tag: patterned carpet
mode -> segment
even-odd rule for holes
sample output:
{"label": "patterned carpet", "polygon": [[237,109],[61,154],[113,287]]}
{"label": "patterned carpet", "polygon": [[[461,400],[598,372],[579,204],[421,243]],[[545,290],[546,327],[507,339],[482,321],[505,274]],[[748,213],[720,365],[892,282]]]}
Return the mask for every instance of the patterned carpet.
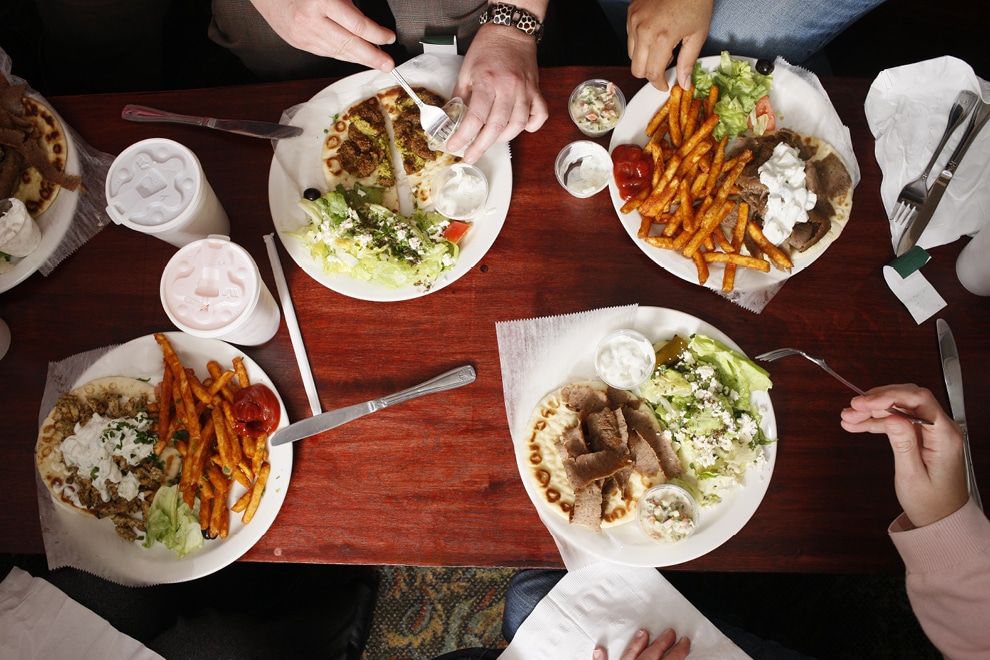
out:
{"label": "patterned carpet", "polygon": [[378,596],[364,657],[368,660],[429,660],[447,652],[469,647],[500,648],[506,646],[501,634],[502,617],[506,588],[516,569],[504,568],[421,568],[398,566],[378,567],[379,577]]}

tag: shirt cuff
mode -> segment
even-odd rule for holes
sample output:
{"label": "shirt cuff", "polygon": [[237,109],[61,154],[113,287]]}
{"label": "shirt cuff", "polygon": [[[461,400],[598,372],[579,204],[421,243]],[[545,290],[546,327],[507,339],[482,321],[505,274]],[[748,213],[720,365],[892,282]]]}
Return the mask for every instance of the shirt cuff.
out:
{"label": "shirt cuff", "polygon": [[943,519],[921,528],[915,528],[903,513],[889,526],[888,533],[905,564],[908,573],[933,573],[958,564],[976,555],[990,551],[990,521],[971,498],[961,509]]}

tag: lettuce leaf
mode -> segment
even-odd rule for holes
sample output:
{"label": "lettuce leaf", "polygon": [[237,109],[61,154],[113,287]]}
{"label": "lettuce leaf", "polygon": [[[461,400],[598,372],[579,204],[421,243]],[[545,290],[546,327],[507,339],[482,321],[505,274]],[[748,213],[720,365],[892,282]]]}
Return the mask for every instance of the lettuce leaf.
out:
{"label": "lettuce leaf", "polygon": [[147,515],[144,547],[149,548],[156,542],[160,542],[167,547],[175,551],[179,558],[203,546],[204,542],[197,513],[190,508],[180,496],[178,486],[162,486],[156,493]]}

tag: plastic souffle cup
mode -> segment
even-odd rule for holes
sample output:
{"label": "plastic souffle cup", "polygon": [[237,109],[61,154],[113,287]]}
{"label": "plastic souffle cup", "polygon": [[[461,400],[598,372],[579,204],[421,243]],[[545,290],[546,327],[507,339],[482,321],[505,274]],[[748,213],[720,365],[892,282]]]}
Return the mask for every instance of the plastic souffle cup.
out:
{"label": "plastic souffle cup", "polygon": [[204,174],[200,161],[192,151],[180,143],[162,138],[151,138],[134,144],[123,151],[112,163],[106,181],[107,213],[114,222],[161,239],[177,247],[181,247],[212,234],[229,236],[230,230],[229,218]]}
{"label": "plastic souffle cup", "polygon": [[279,307],[261,277],[256,262],[244,248],[232,242],[225,236],[214,235],[186,245],[173,256],[166,266],[161,279],[160,292],[161,300],[166,313],[177,328],[193,336],[218,339],[241,345],[258,345],[269,341],[277,332],[281,318]]}

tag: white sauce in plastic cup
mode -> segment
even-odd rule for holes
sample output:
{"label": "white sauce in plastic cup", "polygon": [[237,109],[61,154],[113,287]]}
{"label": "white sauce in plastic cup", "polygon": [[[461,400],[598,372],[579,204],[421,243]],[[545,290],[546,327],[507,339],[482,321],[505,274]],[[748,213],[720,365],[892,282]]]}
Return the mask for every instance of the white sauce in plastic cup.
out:
{"label": "white sauce in plastic cup", "polygon": [[213,234],[226,235],[230,233],[229,219],[207,179],[195,154],[182,144],[163,138],[152,138],[134,144],[123,151],[112,163],[106,181],[107,212],[112,220],[140,232],[155,236],[178,247]]}
{"label": "white sauce in plastic cup", "polygon": [[990,224],[972,238],[962,250],[957,259],[956,268],[957,275],[962,285],[973,294],[981,296],[990,296]]}
{"label": "white sauce in plastic cup", "polygon": [[181,330],[193,336],[219,339],[240,345],[258,345],[269,341],[277,332],[281,318],[279,307],[261,277],[256,262],[245,249],[229,240],[226,236],[214,235],[195,241],[181,248],[166,265],[161,281],[160,294],[163,306],[171,321]]}
{"label": "white sauce in plastic cup", "polygon": [[23,257],[32,253],[39,246],[42,236],[41,230],[21,201],[15,198],[0,199],[0,251],[15,257]]}

